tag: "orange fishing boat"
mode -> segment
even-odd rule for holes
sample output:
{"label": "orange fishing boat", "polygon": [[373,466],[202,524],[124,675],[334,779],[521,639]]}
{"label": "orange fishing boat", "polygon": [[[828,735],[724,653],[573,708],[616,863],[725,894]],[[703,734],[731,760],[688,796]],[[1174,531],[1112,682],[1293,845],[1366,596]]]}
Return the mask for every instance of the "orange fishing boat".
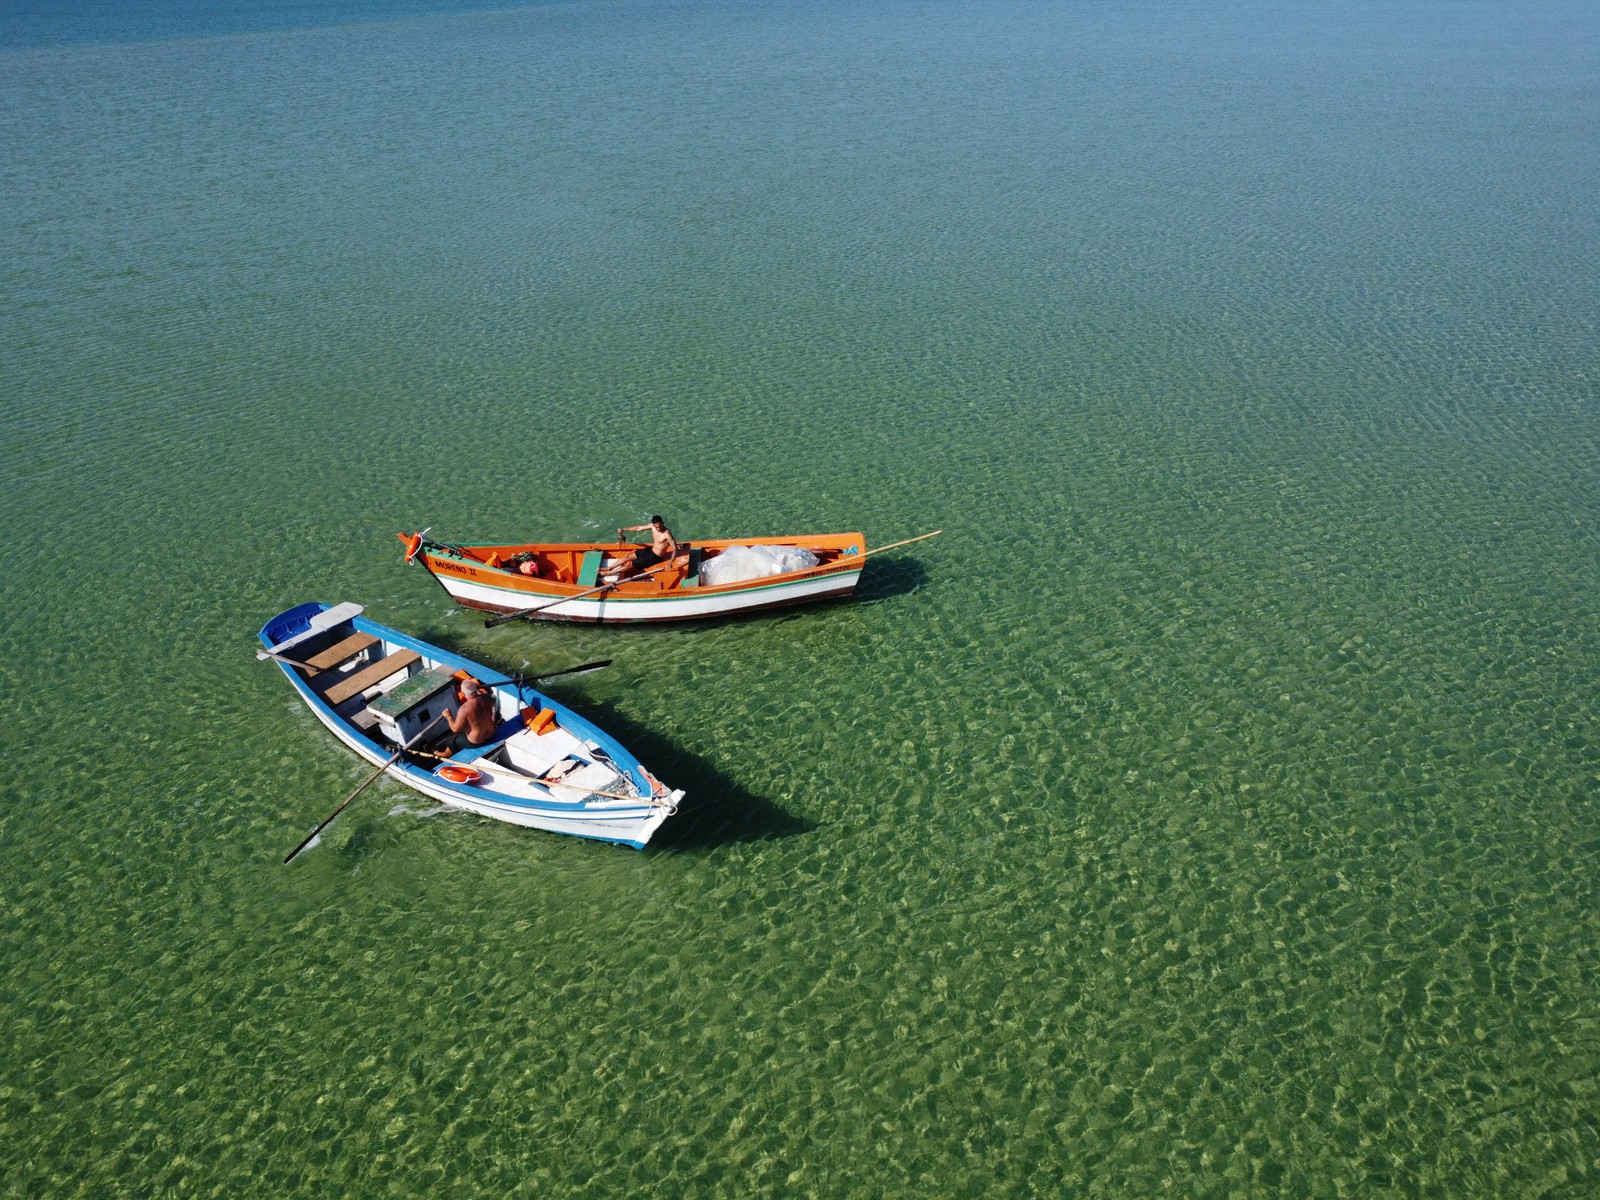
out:
{"label": "orange fishing boat", "polygon": [[856,588],[865,558],[892,545],[869,550],[859,532],[694,541],[680,544],[676,557],[616,582],[607,575],[640,547],[629,542],[453,544],[429,537],[427,531],[398,535],[406,547],[406,562],[423,566],[459,605],[501,615],[493,624],[519,617],[581,622],[642,623],[711,618],[847,596]]}

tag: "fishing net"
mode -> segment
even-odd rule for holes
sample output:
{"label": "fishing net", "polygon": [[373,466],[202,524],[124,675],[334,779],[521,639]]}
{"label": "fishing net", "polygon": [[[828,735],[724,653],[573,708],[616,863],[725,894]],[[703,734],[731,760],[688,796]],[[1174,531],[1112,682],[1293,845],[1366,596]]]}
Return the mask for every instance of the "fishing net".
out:
{"label": "fishing net", "polygon": [[742,582],[817,566],[820,560],[813,552],[803,547],[785,546],[731,546],[703,562],[701,570],[702,582],[708,586]]}

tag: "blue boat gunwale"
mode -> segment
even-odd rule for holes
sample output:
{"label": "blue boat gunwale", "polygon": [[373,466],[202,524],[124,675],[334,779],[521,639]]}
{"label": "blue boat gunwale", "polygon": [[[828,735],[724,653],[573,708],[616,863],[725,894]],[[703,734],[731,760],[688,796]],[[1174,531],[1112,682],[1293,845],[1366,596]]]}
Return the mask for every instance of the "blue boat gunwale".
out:
{"label": "blue boat gunwale", "polygon": [[[639,760],[615,738],[578,713],[527,684],[523,684],[466,657],[358,614],[349,619],[352,627],[447,667],[466,671],[486,686],[515,689],[519,710],[536,704],[554,711],[558,724],[582,740],[600,743],[613,766],[622,771],[644,792],[638,807],[651,808],[652,783]],[[389,770],[428,780],[430,785],[473,797],[476,802],[560,814],[583,808],[582,800],[526,798],[448,780],[437,773],[439,768],[425,769],[401,759]],[[266,622],[257,635],[269,652],[284,641],[309,629],[313,618],[333,606],[313,600],[291,608]],[[368,736],[326,702],[290,664],[278,659],[278,665],[310,706],[386,756],[394,750]],[[449,762],[463,764],[494,750],[522,727],[520,715],[512,715],[497,725],[496,740],[468,755],[458,755]]]}

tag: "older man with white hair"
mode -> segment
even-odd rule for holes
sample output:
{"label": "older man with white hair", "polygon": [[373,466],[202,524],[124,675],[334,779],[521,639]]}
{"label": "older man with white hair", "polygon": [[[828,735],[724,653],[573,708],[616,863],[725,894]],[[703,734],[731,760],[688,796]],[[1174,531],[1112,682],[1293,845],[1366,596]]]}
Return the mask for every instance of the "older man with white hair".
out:
{"label": "older man with white hair", "polygon": [[476,680],[468,678],[461,686],[463,700],[458,709],[446,709],[446,716],[452,735],[447,744],[449,753],[486,744],[494,739],[496,725],[493,699]]}

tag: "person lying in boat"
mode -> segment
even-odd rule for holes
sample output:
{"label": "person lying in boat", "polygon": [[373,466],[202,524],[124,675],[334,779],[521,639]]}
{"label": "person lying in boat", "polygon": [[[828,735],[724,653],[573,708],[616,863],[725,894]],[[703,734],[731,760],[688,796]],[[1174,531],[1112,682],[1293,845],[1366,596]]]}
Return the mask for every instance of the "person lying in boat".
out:
{"label": "person lying in boat", "polygon": [[536,553],[531,551],[523,551],[511,555],[506,561],[505,566],[509,569],[513,569],[526,576],[533,577],[539,577],[541,573]]}
{"label": "person lying in boat", "polygon": [[474,679],[467,679],[462,684],[463,701],[456,710],[446,709],[446,719],[452,734],[443,747],[450,753],[486,744],[494,739],[496,727],[493,699]]}
{"label": "person lying in boat", "polygon": [[678,553],[678,546],[673,535],[659,515],[653,515],[649,524],[618,528],[618,540],[626,541],[624,535],[630,532],[649,531],[652,536],[652,545],[635,550],[630,559],[625,560],[611,572],[612,582],[624,579],[656,565],[670,560]]}

